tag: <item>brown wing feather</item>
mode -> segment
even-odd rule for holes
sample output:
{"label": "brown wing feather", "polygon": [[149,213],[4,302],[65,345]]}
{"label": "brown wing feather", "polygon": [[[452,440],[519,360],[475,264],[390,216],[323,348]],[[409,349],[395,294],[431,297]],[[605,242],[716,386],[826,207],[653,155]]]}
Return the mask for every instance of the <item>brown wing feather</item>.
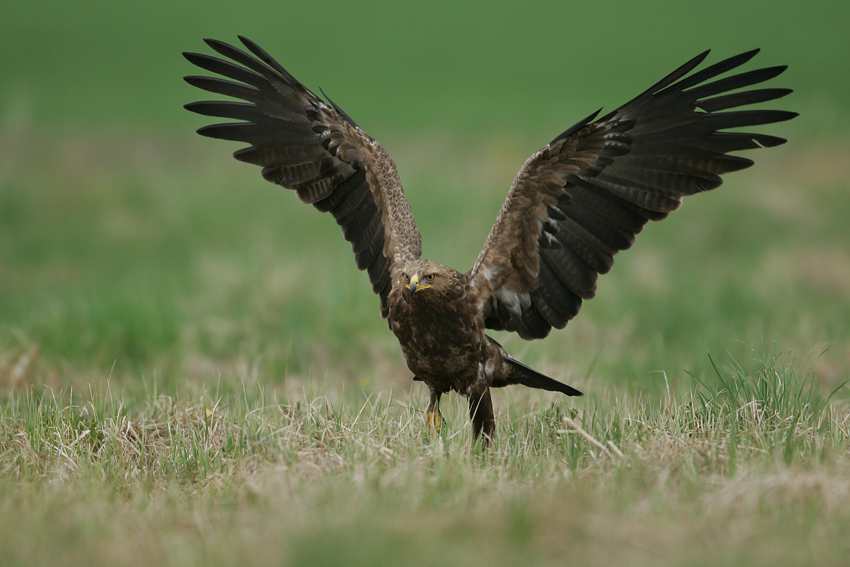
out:
{"label": "brown wing feather", "polygon": [[188,83],[207,91],[240,99],[248,102],[206,101],[185,105],[188,110],[204,115],[237,120],[242,122],[210,125],[198,130],[203,136],[246,142],[252,146],[233,153],[236,159],[263,167],[262,175],[267,180],[295,191],[299,199],[323,212],[330,212],[342,229],[345,239],[351,243],[357,267],[367,271],[375,293],[381,294],[381,316],[387,316],[386,303],[396,269],[405,262],[421,256],[421,237],[400,183],[395,166],[380,144],[364,133],[345,112],[328,99],[330,106],[299,82],[255,43],[239,37],[251,54],[217,40],[204,40],[211,48],[231,61],[194,53],[183,53],[192,64],[229,79],[191,76],[184,78]]}
{"label": "brown wing feather", "polygon": [[757,49],[723,61],[687,76],[709,53],[701,54],[619,109],[595,121],[596,113],[573,126],[527,160],[514,182],[470,276],[473,288],[477,288],[487,328],[515,331],[527,339],[546,337],[552,327],[563,328],[579,311],[582,300],[595,296],[597,275],[610,271],[615,253],[632,246],[635,236],[649,220],[660,220],[679,207],[684,196],[715,188],[722,183],[719,175],[751,166],[751,160],[725,154],[733,151],[780,145],[786,140],[768,135],[718,130],[772,123],[794,118],[795,113],[771,110],[718,112],[744,105],[772,100],[792,92],[788,89],[763,89],[727,94],[734,90],[760,83],[780,74],[786,67],[765,68],[707,82],[745,63],[757,53]]}

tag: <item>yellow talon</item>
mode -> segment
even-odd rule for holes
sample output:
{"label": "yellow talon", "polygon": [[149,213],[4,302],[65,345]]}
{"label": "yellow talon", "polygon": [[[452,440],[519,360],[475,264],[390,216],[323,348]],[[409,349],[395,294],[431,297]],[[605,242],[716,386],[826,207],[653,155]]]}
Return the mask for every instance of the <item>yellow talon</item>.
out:
{"label": "yellow talon", "polygon": [[427,423],[429,427],[434,429],[437,433],[441,430],[442,422],[442,416],[437,412],[427,412]]}

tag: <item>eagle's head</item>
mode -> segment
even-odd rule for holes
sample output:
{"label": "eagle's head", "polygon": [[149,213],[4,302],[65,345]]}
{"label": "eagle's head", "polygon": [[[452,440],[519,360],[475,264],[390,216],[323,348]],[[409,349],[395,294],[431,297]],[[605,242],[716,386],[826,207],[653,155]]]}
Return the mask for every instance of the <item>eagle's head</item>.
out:
{"label": "eagle's head", "polygon": [[414,297],[424,300],[433,299],[454,299],[463,295],[465,288],[465,277],[455,270],[430,260],[416,260],[405,265],[402,270],[401,282],[405,296],[411,301]]}

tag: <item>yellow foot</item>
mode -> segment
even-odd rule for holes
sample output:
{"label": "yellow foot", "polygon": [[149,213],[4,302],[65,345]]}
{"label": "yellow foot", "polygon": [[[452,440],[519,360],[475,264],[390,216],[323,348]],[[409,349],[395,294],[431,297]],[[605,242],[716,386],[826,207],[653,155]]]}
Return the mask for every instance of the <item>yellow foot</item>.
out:
{"label": "yellow foot", "polygon": [[439,412],[427,412],[427,425],[432,428],[437,432],[441,430],[443,419]]}

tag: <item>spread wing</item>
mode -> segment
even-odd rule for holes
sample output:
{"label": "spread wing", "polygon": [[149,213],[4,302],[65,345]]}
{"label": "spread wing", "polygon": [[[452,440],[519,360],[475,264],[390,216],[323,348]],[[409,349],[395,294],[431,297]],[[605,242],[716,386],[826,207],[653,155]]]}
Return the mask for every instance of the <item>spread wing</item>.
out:
{"label": "spread wing", "polygon": [[360,129],[349,116],[331,101],[327,104],[300,83],[256,44],[240,36],[241,41],[253,55],[225,43],[214,40],[204,40],[211,48],[231,61],[196,53],[183,53],[196,66],[232,80],[199,76],[184,77],[188,83],[206,91],[247,101],[207,101],[188,104],[186,109],[200,114],[240,121],[202,127],[197,133],[208,137],[245,142],[252,146],[234,152],[235,159],[263,167],[262,175],[267,180],[295,191],[299,199],[323,212],[330,212],[342,229],[345,239],[351,243],[357,267],[367,271],[375,293],[381,295],[381,315],[387,317],[387,300],[395,270],[408,261],[421,256],[421,238],[399,180],[394,163],[379,144]]}
{"label": "spread wing", "polygon": [[785,70],[785,66],[754,70],[714,81],[716,77],[749,61],[758,49],[729,59],[688,75],[709,53],[701,54],[622,107],[594,122],[598,112],[568,129],[526,161],[515,180],[469,278],[478,292],[487,328],[514,331],[527,339],[546,337],[552,327],[562,328],[578,313],[582,300],[594,297],[598,275],[610,271],[615,253],[631,247],[637,234],[649,220],[659,221],[680,206],[684,196],[719,187],[722,174],[751,166],[751,160],[726,154],[734,151],[781,145],[785,139],[767,135],[722,130],[766,124],[792,119],[797,113],[774,110],[727,110],[746,105],[773,100],[792,92],[788,89],[759,89],[731,92],[773,78]]}

